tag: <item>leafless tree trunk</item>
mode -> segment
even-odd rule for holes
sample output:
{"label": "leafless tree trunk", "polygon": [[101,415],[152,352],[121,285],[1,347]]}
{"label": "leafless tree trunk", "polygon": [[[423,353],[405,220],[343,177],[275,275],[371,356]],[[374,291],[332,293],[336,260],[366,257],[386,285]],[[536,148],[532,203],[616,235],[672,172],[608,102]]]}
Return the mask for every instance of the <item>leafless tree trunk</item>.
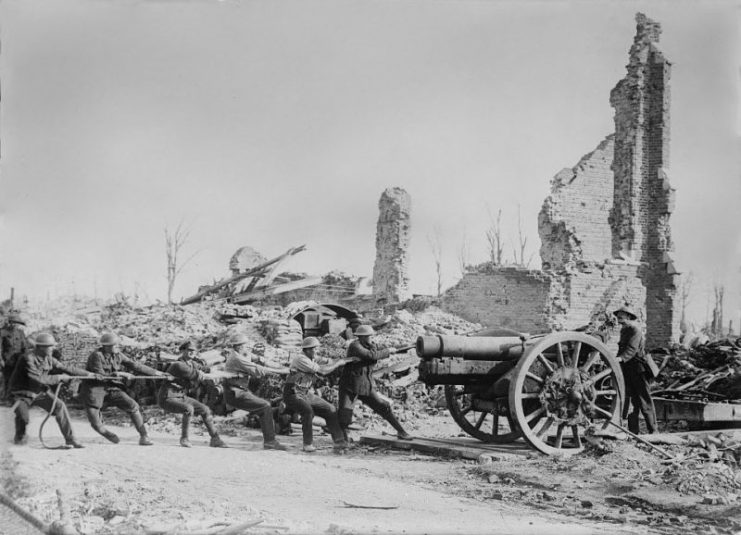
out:
{"label": "leafless tree trunk", "polygon": [[432,234],[428,234],[427,238],[430,245],[435,265],[437,280],[437,297],[440,297],[442,293],[442,273],[441,262],[442,250],[440,240],[440,232],[439,227],[435,226]]}
{"label": "leafless tree trunk", "polygon": [[723,332],[723,307],[724,293],[725,289],[723,285],[716,284],[714,287],[714,307],[712,313],[712,319],[711,332],[716,336],[722,336]]}
{"label": "leafless tree trunk", "polygon": [[503,249],[501,233],[501,217],[502,213],[501,208],[498,212],[495,220],[494,216],[489,208],[489,213],[490,225],[486,232],[486,236],[489,249],[489,254],[492,264],[497,265],[502,265],[503,259]]}
{"label": "leafless tree trunk", "polygon": [[680,281],[680,300],[681,312],[680,329],[682,333],[686,333],[689,329],[686,318],[686,311],[691,293],[694,280],[694,274],[691,272],[682,275]]}
{"label": "leafless tree trunk", "polygon": [[519,258],[517,249],[514,252],[514,261],[516,265],[528,268],[533,258],[533,254],[530,255],[527,261],[525,261],[525,254],[528,238],[523,233],[521,217],[521,208],[518,203],[518,230],[519,252]]}
{"label": "leafless tree trunk", "polygon": [[183,247],[187,242],[190,236],[190,229],[185,226],[183,221],[180,221],[174,231],[166,226],[164,230],[166,245],[167,267],[167,277],[168,289],[167,293],[168,303],[173,303],[172,297],[176,279],[183,269],[195,256],[197,252],[184,261],[180,262],[180,257]]}
{"label": "leafless tree trunk", "polygon": [[469,258],[470,252],[470,248],[467,235],[465,229],[464,230],[462,241],[459,251],[458,259],[461,275],[464,275],[470,262]]}

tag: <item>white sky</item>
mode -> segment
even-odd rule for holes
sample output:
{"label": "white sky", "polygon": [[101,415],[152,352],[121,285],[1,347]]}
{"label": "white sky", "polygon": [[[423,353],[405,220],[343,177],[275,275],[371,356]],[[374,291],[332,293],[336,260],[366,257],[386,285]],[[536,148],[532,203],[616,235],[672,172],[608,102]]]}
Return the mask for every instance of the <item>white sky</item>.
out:
{"label": "white sky", "polygon": [[191,295],[199,285],[227,275],[229,258],[239,246],[251,245],[270,258],[300,243],[308,246],[285,269],[318,275],[334,269],[361,276],[372,274],[379,195],[389,186],[405,187],[413,202],[411,261],[412,291],[433,294],[436,276],[428,236],[440,228],[446,287],[457,280],[459,251],[466,235],[472,264],[485,260],[489,213],[502,209],[509,257],[516,240],[518,203],[530,251],[538,262],[537,216],[555,173],[574,164],[614,130],[609,91],[624,75],[638,10],[663,24],[661,48],[673,63],[670,176],[677,189],[677,207],[671,221],[678,269],[696,273],[693,308],[703,320],[713,281],[726,285],[727,314],[738,326],[741,271],[738,208],[741,195],[738,154],[739,11],[737,2],[563,2],[304,0],[203,1],[1,0],[0,9],[1,152],[0,157],[0,297],[7,297],[10,287],[33,298],[75,292],[103,296],[119,291],[164,299],[166,294],[164,227],[185,219],[194,229],[184,254],[200,251],[178,280],[177,297]]}

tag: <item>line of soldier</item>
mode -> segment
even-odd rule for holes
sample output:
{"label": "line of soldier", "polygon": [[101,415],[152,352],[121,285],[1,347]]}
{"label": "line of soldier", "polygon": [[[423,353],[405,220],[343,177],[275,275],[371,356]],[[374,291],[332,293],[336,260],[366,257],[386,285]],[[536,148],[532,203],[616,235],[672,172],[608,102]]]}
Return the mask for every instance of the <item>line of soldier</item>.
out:
{"label": "line of soldier", "polygon": [[[53,393],[53,388],[61,382],[82,378],[80,396],[88,419],[94,430],[111,442],[118,443],[120,438],[103,425],[101,410],[111,404],[128,413],[140,436],[139,445],[152,446],[139,405],[126,390],[124,381],[134,375],[158,377],[164,380],[157,394],[158,405],[166,412],[182,414],[181,446],[190,448],[189,427],[193,416],[201,416],[210,436],[210,447],[227,447],[216,430],[210,408],[187,394],[200,385],[215,385],[219,380],[195,355],[193,344],[188,340],[180,346],[180,358],[161,372],[131,359],[120,352],[116,335],[109,333],[101,335],[99,348],[89,355],[85,369],[62,364],[53,335],[39,332],[32,348],[26,347],[25,336],[19,326],[20,336],[14,336],[13,361],[4,361],[5,391],[14,400],[15,444],[26,444],[30,407],[38,406],[54,414],[68,449],[85,447],[74,437],[66,405]],[[274,367],[253,362],[248,338],[240,333],[227,340],[224,386],[224,400],[232,407],[256,414],[260,420],[265,449],[286,450],[276,437],[271,404],[249,390],[249,380],[271,374],[286,376],[283,393],[285,406],[301,415],[304,452],[314,452],[312,419],[316,415],[324,419],[333,439],[335,452],[343,452],[349,445],[348,429],[352,421],[354,404],[358,399],[391,423],[400,439],[412,439],[393,414],[391,404],[376,391],[371,369],[377,362],[397,352],[394,348],[381,349],[370,339],[374,332],[370,325],[359,325],[352,334],[356,338],[349,344],[345,358],[323,365],[315,361],[319,340],[313,336],[303,339],[302,352],[293,356],[288,367]],[[326,375],[343,366],[339,384],[339,410],[312,392],[316,374]],[[20,315],[11,316],[12,324],[25,325]]]}

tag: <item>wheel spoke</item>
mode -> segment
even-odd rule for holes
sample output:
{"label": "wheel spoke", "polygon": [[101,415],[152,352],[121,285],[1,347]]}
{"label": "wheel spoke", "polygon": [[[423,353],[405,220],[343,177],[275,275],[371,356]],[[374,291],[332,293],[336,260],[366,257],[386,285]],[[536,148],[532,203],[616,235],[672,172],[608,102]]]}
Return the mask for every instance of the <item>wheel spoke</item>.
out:
{"label": "wheel spoke", "polygon": [[476,429],[480,429],[487,415],[486,411],[485,413],[484,411],[479,418],[475,425]]}
{"label": "wheel spoke", "polygon": [[546,357],[541,353],[540,352],[537,356],[537,357],[541,362],[547,370],[549,374],[553,373],[554,369],[553,367]]}
{"label": "wheel spoke", "polygon": [[460,414],[463,415],[467,414],[468,413],[473,410],[473,406],[471,405],[461,410]]}
{"label": "wheel spoke", "polygon": [[562,368],[565,367],[563,351],[560,342],[556,343],[557,358],[557,362],[558,366]]}
{"label": "wheel spoke", "polygon": [[612,369],[608,368],[606,368],[606,369],[593,376],[587,381],[583,384],[586,386],[590,386],[602,379],[606,377],[612,373]]}
{"label": "wheel spoke", "polygon": [[591,367],[597,360],[599,358],[600,354],[599,352],[595,350],[590,353],[587,360],[583,366],[579,369],[583,372],[587,372]]}
{"label": "wheel spoke", "polygon": [[613,389],[609,389],[611,390],[599,390],[595,392],[596,397],[597,396],[606,395],[616,395],[617,391]]}
{"label": "wheel spoke", "polygon": [[538,399],[540,396],[540,394],[535,392],[528,392],[526,393],[522,393],[521,398],[524,399]]}
{"label": "wheel spoke", "polygon": [[531,379],[535,381],[540,384],[544,384],[544,380],[542,378],[535,374],[531,372],[527,372],[526,376]]}
{"label": "wheel spoke", "polygon": [[499,433],[499,416],[498,411],[497,413],[495,409],[495,412],[492,413],[493,417],[492,428],[493,433],[491,434],[498,435]]}
{"label": "wheel spoke", "polygon": [[562,446],[563,433],[566,426],[566,425],[567,424],[563,423],[558,426],[554,444],[554,447],[558,449]]}
{"label": "wheel spoke", "polygon": [[571,363],[573,368],[576,369],[578,365],[579,354],[581,350],[582,343],[581,341],[577,341],[574,346],[572,354],[572,363]]}
{"label": "wheel spoke", "polygon": [[528,424],[536,418],[545,413],[545,409],[544,407],[540,407],[540,408],[527,415],[525,419]]}
{"label": "wheel spoke", "polygon": [[581,448],[582,446],[581,438],[579,434],[579,432],[578,425],[573,425],[572,428],[572,432],[575,443],[577,448]]}
{"label": "wheel spoke", "polygon": [[545,421],[541,428],[540,429],[537,433],[536,436],[542,440],[542,439],[546,434],[549,429],[555,421],[555,419],[551,416],[549,416]]}

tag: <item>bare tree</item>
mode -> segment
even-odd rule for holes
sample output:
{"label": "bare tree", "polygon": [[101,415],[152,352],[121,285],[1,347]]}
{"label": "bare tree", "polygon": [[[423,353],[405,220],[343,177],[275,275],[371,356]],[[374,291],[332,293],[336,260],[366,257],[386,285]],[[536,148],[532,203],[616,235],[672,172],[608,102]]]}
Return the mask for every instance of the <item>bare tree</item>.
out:
{"label": "bare tree", "polygon": [[712,317],[711,332],[716,336],[722,336],[723,332],[723,325],[724,321],[723,316],[723,305],[725,289],[723,285],[715,284],[713,289],[714,297],[714,307],[712,313]]}
{"label": "bare tree", "polygon": [[181,219],[174,231],[167,226],[165,226],[164,230],[166,246],[168,294],[167,292],[168,303],[173,303],[172,296],[176,280],[178,276],[184,268],[196,255],[198,251],[194,253],[184,261],[180,260],[182,249],[189,239],[191,231]]}
{"label": "bare tree", "polygon": [[466,269],[470,262],[469,258],[470,254],[470,248],[468,239],[466,231],[464,230],[461,245],[459,251],[458,258],[459,268],[462,276],[466,273]]}
{"label": "bare tree", "polygon": [[518,230],[519,256],[517,248],[514,251],[514,264],[520,266],[527,268],[531,263],[534,253],[531,253],[526,262],[525,259],[525,250],[526,252],[528,238],[523,234],[521,215],[521,207],[518,203],[517,211],[518,209]]}
{"label": "bare tree", "polygon": [[440,230],[438,226],[434,226],[432,234],[428,234],[427,238],[431,249],[435,265],[437,280],[437,297],[440,297],[442,293],[442,269],[441,265],[442,249],[440,239]]}
{"label": "bare tree", "polygon": [[486,232],[486,236],[489,249],[489,254],[492,264],[497,265],[502,265],[503,259],[503,245],[501,233],[501,218],[502,212],[500,208],[495,219],[490,208],[487,213],[489,213],[490,225]]}
{"label": "bare tree", "polygon": [[680,328],[681,332],[686,333],[689,329],[686,316],[686,310],[689,303],[691,293],[694,280],[694,276],[693,272],[681,275],[679,292],[681,311]]}

